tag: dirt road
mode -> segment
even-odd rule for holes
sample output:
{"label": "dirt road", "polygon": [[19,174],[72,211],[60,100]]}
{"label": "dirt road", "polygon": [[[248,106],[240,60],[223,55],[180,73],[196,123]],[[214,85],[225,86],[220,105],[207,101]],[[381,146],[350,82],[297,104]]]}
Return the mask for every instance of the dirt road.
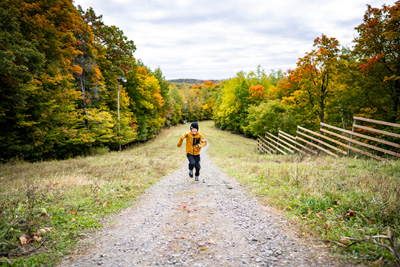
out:
{"label": "dirt road", "polygon": [[61,266],[228,266],[344,266],[330,259],[321,247],[313,246],[296,236],[294,232],[289,230],[289,225],[283,218],[270,212],[253,198],[249,197],[243,188],[212,163],[204,148],[201,155],[201,171],[200,182],[196,182],[188,176],[186,161],[180,169],[168,176],[146,191],[136,205],[113,217],[114,223],[108,225],[101,232],[84,239],[92,244],[89,248],[67,257],[59,265]]}

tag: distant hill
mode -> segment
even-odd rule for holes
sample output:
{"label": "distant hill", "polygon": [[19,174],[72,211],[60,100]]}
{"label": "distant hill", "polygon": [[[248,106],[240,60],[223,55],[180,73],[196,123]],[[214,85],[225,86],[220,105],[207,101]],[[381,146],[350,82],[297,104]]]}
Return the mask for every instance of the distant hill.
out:
{"label": "distant hill", "polygon": [[167,80],[168,82],[173,83],[178,83],[191,84],[195,85],[202,84],[206,81],[211,81],[215,84],[219,83],[221,81],[219,80],[205,80],[189,79],[185,79],[181,78],[183,79],[175,79]]}

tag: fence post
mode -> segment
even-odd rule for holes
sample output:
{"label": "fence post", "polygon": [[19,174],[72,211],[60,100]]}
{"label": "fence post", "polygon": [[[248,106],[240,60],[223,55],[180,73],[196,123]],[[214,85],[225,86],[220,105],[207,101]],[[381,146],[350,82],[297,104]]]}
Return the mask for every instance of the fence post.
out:
{"label": "fence post", "polygon": [[[355,129],[354,125],[356,124],[356,120],[353,116],[353,119],[352,132],[354,132],[354,127]],[[352,144],[351,140],[353,139],[353,135],[351,134],[350,136],[349,147],[353,146],[352,145]],[[350,148],[348,148],[347,151],[348,155],[347,153],[347,156],[350,156]]]}

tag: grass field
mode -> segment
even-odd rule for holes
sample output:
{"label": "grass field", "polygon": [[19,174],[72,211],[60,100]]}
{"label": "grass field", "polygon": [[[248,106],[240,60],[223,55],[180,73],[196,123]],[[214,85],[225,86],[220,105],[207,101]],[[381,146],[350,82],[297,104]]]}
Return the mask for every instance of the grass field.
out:
{"label": "grass field", "polygon": [[[247,187],[269,205],[273,206],[282,211],[290,218],[299,224],[303,232],[319,236],[325,242],[327,247],[351,257],[362,264],[394,266],[400,266],[391,252],[380,246],[363,242],[346,247],[353,242],[348,238],[363,239],[367,236],[387,235],[389,228],[395,242],[398,252],[400,249],[400,161],[379,162],[371,159],[335,158],[327,156],[319,157],[304,157],[297,155],[288,156],[260,154],[256,152],[257,141],[227,132],[220,131],[214,127],[212,122],[207,122],[202,124],[207,132],[206,136],[210,136],[208,153],[217,165]],[[390,247],[389,240],[378,239],[377,242]]]}
{"label": "grass field", "polygon": [[186,158],[184,147],[177,148],[178,139],[188,128],[187,124],[163,130],[156,139],[130,148],[120,153],[104,151],[97,155],[66,160],[31,163],[23,162],[17,162],[0,165],[0,265],[50,266],[76,244],[81,233],[100,226],[105,214],[114,213],[134,203],[134,199],[162,177],[179,168]]}
{"label": "grass field", "polygon": [[[120,153],[99,150],[97,155],[66,160],[33,163],[17,162],[0,165],[0,265],[50,266],[76,245],[81,234],[101,226],[102,220],[106,214],[114,213],[133,204],[136,197],[162,177],[179,168],[186,159],[184,148],[175,147],[179,136],[188,129],[188,124],[164,129],[156,139],[130,148]],[[256,152],[256,141],[216,129],[212,121],[200,122],[200,130],[210,144],[207,152],[218,166],[231,175],[266,203],[280,210],[300,226],[302,232],[318,236],[332,249],[354,259],[362,264],[396,266],[395,256],[381,246],[362,242],[346,248],[352,241],[346,237],[361,239],[366,236],[387,235],[389,228],[399,251],[400,221],[400,161],[383,162],[346,158],[263,155]],[[378,239],[384,245],[390,245],[387,240]]]}

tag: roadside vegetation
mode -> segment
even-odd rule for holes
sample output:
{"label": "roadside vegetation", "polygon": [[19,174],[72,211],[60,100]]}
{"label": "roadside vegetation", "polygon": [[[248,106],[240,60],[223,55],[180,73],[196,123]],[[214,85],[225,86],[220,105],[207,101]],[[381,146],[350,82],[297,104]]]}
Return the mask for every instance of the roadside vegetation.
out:
{"label": "roadside vegetation", "polygon": [[[333,251],[364,265],[399,266],[394,254],[381,245],[391,248],[390,240],[383,238],[365,240],[376,244],[355,241],[374,236],[387,236],[391,234],[395,247],[399,252],[400,228],[399,222],[400,198],[400,161],[379,162],[369,159],[319,157],[271,155],[263,155],[256,152],[256,141],[227,131],[219,131],[212,121],[200,122],[200,129],[210,145],[207,152],[221,169],[237,179],[250,192],[267,204],[283,212],[287,217],[300,226],[301,233],[319,238]],[[71,252],[84,234],[102,226],[107,215],[114,213],[134,204],[137,197],[144,193],[146,189],[164,176],[179,168],[186,159],[183,149],[176,149],[177,138],[188,129],[188,125],[180,125],[163,130],[154,140],[134,146],[120,153],[99,150],[92,156],[59,161],[32,162],[13,162],[0,165],[0,180],[2,185],[0,189],[0,266],[52,266],[64,255]]]}
{"label": "roadside vegetation", "polygon": [[[295,155],[289,156],[260,154],[256,152],[257,141],[225,131],[219,131],[212,122],[202,123],[204,135],[209,138],[210,147],[207,152],[216,164],[267,204],[281,210],[293,221],[299,224],[303,234],[317,236],[325,243],[327,247],[348,257],[363,265],[400,266],[400,262],[396,259],[395,255],[382,245],[393,248],[387,238],[365,239],[375,236],[391,236],[397,251],[400,252],[400,161],[379,162],[371,159],[335,158],[327,156],[315,157]],[[360,243],[356,240],[365,240]]]}
{"label": "roadside vegetation", "polygon": [[133,204],[135,199],[144,192],[146,188],[155,183],[162,177],[180,167],[185,158],[185,152],[181,149],[177,149],[176,144],[180,135],[187,129],[187,125],[181,125],[163,131],[154,139],[144,144],[136,145],[119,153],[100,149],[92,156],[59,161],[49,161],[33,163],[23,162],[14,162],[0,165],[0,266],[51,266],[74,247],[84,233],[101,226],[105,215],[117,212]]}

